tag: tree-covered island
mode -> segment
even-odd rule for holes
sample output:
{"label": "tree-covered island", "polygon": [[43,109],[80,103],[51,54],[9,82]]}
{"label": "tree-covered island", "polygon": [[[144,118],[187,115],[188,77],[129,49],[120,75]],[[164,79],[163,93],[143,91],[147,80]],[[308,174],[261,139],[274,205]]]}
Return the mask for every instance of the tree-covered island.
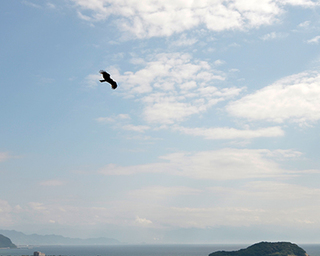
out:
{"label": "tree-covered island", "polygon": [[237,251],[219,251],[209,254],[209,256],[307,256],[306,251],[295,244],[288,242],[262,242],[252,245],[245,249],[241,249]]}

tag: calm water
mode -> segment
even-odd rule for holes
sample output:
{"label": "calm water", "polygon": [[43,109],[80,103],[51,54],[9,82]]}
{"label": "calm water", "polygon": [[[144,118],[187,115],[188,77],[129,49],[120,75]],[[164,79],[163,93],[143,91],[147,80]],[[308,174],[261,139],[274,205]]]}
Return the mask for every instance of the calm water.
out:
{"label": "calm water", "polygon": [[[52,255],[59,256],[59,255],[64,256],[208,256],[209,253],[220,250],[232,251],[247,247],[249,245],[117,245],[113,246],[47,246],[35,247],[27,249],[0,249],[0,256],[10,256],[33,255],[33,251],[39,251],[44,253],[48,256]],[[301,247],[311,256],[320,256],[320,245],[298,245]]]}

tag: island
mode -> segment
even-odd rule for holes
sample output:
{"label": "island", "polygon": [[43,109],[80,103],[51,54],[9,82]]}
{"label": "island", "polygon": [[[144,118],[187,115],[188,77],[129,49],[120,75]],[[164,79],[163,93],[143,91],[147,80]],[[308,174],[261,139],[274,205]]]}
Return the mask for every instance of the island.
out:
{"label": "island", "polygon": [[301,248],[297,245],[289,242],[261,242],[250,246],[245,249],[241,249],[237,251],[219,251],[209,254],[209,256],[308,256],[305,250]]}
{"label": "island", "polygon": [[10,240],[11,239],[5,236],[0,234],[0,248],[17,248],[17,247],[14,243],[13,245],[12,241]]}

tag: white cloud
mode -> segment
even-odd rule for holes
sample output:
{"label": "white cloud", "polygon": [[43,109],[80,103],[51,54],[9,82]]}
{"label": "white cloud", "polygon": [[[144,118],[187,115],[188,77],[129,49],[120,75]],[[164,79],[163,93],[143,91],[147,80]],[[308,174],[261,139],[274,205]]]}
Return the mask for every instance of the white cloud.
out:
{"label": "white cloud", "polygon": [[[132,72],[126,72],[122,75],[117,75],[117,80],[123,83],[123,88],[131,94],[138,94],[149,93],[153,90],[153,86],[163,91],[172,89],[174,84],[179,84],[186,81],[192,80],[200,76],[198,79],[203,81],[207,81],[211,79],[223,80],[224,78],[222,73],[210,69],[210,65],[206,62],[202,61],[193,61],[191,55],[187,54],[174,53],[168,54],[162,53],[164,54],[157,54],[154,56],[150,56],[149,62],[145,62],[145,68],[141,69],[134,73]],[[202,76],[204,72],[207,72],[207,77]]]}
{"label": "white cloud", "polygon": [[278,38],[283,38],[287,36],[287,35],[283,33],[272,32],[270,33],[265,35],[260,38],[264,41],[271,40]]}
{"label": "white cloud", "polygon": [[107,175],[131,175],[139,173],[162,173],[179,176],[183,176],[198,179],[226,180],[269,177],[289,175],[288,171],[281,169],[279,165],[274,161],[270,159],[273,151],[267,150],[232,149],[231,149],[220,149],[222,150],[210,151],[206,151],[195,153],[175,153],[160,157],[164,162],[131,166],[119,166],[110,164],[98,171],[102,174]]}
{"label": "white cloud", "polygon": [[314,122],[320,119],[320,74],[317,72],[304,72],[284,78],[256,92],[231,103],[227,107],[227,111],[234,116],[246,118],[252,120],[264,120],[272,122],[281,123],[287,120],[301,124],[307,124],[310,122]]}
{"label": "white cloud", "polygon": [[42,8],[40,5],[27,1],[22,1],[23,4],[30,6],[34,8],[40,9],[41,8]]}
{"label": "white cloud", "polygon": [[207,109],[205,105],[201,103],[199,104],[194,104],[187,102],[179,102],[178,98],[174,96],[172,97],[168,97],[164,95],[154,95],[153,99],[149,98],[148,100],[152,100],[146,106],[143,113],[144,117],[148,122],[153,123],[160,123],[171,124],[177,121],[183,121],[187,117],[191,115],[196,114],[203,112]]}
{"label": "white cloud", "polygon": [[149,126],[141,125],[136,125],[128,124],[130,125],[126,125],[122,126],[122,129],[132,131],[143,133],[144,132],[147,130],[151,129],[150,128]]}
{"label": "white cloud", "polygon": [[119,119],[131,119],[129,115],[127,114],[118,114],[117,117]]}
{"label": "white cloud", "polygon": [[148,123],[169,124],[186,120],[189,116],[205,112],[211,107],[221,101],[233,98],[239,94],[243,89],[234,87],[220,89],[213,85],[225,80],[225,73],[214,69],[205,61],[193,60],[190,54],[173,53],[171,54],[159,54],[150,57],[149,62],[145,62],[145,67],[135,72],[126,72],[122,75],[116,72],[115,76],[122,85],[124,96],[130,98],[135,97],[144,105],[142,115]]}
{"label": "white cloud", "polygon": [[125,120],[129,120],[132,118],[127,114],[118,114],[118,115],[110,117],[100,117],[95,119],[97,122],[102,123],[110,123],[117,122]]}
{"label": "white cloud", "polygon": [[303,28],[308,28],[310,26],[311,22],[312,21],[307,21],[300,23],[298,26],[298,27]]}
{"label": "white cloud", "polygon": [[194,45],[198,40],[195,38],[186,38],[188,37],[184,34],[182,35],[181,35],[179,39],[171,43],[172,46],[187,46]]}
{"label": "white cloud", "polygon": [[204,137],[206,139],[218,140],[221,139],[250,139],[262,137],[278,137],[284,135],[284,131],[279,127],[273,127],[263,128],[255,130],[245,129],[247,130],[240,130],[238,129],[225,127],[221,128],[192,128],[182,127],[176,126],[174,129],[179,131],[185,134]]}
{"label": "white cloud", "polygon": [[317,36],[307,41],[307,43],[314,44],[318,44],[320,39],[320,36]]}
{"label": "white cloud", "polygon": [[91,21],[91,18],[89,16],[85,15],[78,11],[77,13],[80,19],[87,21]]}
{"label": "white cloud", "polygon": [[[262,25],[269,25],[274,23],[284,11],[285,5],[290,5],[308,7],[312,7],[319,4],[316,2],[305,0],[281,0],[276,1],[266,0],[235,0],[229,1],[223,0],[219,1],[211,0],[188,0],[184,1],[176,0],[147,0],[143,1],[133,0],[70,0],[75,3],[81,15],[79,16],[86,20],[99,21],[107,19],[112,16],[120,28],[130,32],[134,35],[139,38],[158,36],[167,36],[194,28],[203,24],[208,29],[213,31],[234,30],[236,29],[241,30],[249,28],[256,28]],[[88,15],[81,14],[82,10],[92,12]]]}
{"label": "white cloud", "polygon": [[47,2],[44,6],[44,2],[43,4],[44,1],[37,1],[40,2],[42,5],[37,4],[32,1],[22,0],[24,1],[20,2],[28,6],[39,9],[46,8],[52,9],[56,9],[56,7],[53,3]]}
{"label": "white cloud", "polygon": [[57,7],[55,5],[51,3],[47,3],[47,7],[51,9],[55,9]]}
{"label": "white cloud", "polygon": [[151,223],[152,225],[152,221],[145,218],[141,218],[138,216],[137,215],[135,222],[136,223],[139,225],[146,226],[150,225]]}
{"label": "white cloud", "polygon": [[274,150],[269,152],[268,156],[279,159],[283,159],[284,160],[288,158],[298,158],[302,156],[303,154],[301,152],[293,150],[289,150],[277,149],[279,150]]}
{"label": "white cloud", "polygon": [[214,61],[214,63],[217,67],[218,66],[225,64],[226,62],[222,60],[218,59],[219,60]]}

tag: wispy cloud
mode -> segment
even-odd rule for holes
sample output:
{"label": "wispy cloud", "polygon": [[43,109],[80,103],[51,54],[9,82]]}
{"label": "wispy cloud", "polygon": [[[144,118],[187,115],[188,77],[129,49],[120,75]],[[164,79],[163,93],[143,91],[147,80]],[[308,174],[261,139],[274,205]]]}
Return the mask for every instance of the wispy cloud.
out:
{"label": "wispy cloud", "polygon": [[14,219],[12,213],[13,209],[7,201],[0,199],[0,225],[4,227],[6,227],[12,225],[14,223]]}
{"label": "wispy cloud", "polygon": [[28,6],[30,6],[34,8],[37,8],[38,9],[43,7],[39,5],[29,1],[24,1],[26,0],[22,1],[22,3]]}
{"label": "wispy cloud", "polygon": [[263,177],[274,177],[286,175],[289,175],[289,172],[280,168],[276,161],[273,161],[270,157],[272,151],[268,150],[229,149],[220,149],[222,150],[210,151],[206,151],[195,153],[176,153],[160,157],[164,161],[155,163],[131,166],[121,166],[110,164],[99,170],[99,173],[106,175],[131,175],[139,173],[164,173],[172,175],[189,177],[195,179],[229,180]]}
{"label": "wispy cloud", "polygon": [[101,117],[94,119],[98,122],[103,123],[110,123],[117,122],[125,120],[129,120],[131,119],[129,115],[127,114],[118,114],[118,115],[110,117]]}
{"label": "wispy cloud", "polygon": [[311,22],[311,21],[308,20],[308,21],[303,22],[298,25],[298,27],[303,28],[308,28],[310,26]]}
{"label": "wispy cloud", "polygon": [[284,131],[279,126],[273,127],[262,128],[254,130],[247,129],[245,130],[241,130],[233,128],[224,127],[220,128],[190,128],[177,126],[173,128],[185,134],[196,136],[205,137],[203,138],[212,140],[237,139],[250,139],[262,137],[275,137],[284,136]]}
{"label": "wispy cloud", "polygon": [[51,9],[56,9],[56,6],[52,3],[47,3],[47,7]]}
{"label": "wispy cloud", "polygon": [[7,152],[0,152],[0,162],[3,162],[13,157],[14,156],[12,156]]}
{"label": "wispy cloud", "polygon": [[87,76],[85,80],[85,83],[87,87],[92,88],[97,87],[98,83],[101,78],[101,75],[95,74],[91,74]]}
{"label": "wispy cloud", "polygon": [[279,38],[283,38],[287,36],[287,34],[275,32],[270,32],[272,33],[269,33],[261,37],[262,40],[265,41],[271,40]]}
{"label": "wispy cloud", "polygon": [[40,182],[40,185],[46,187],[55,187],[65,185],[65,181],[60,180],[56,179],[52,179],[54,180],[48,180]]}
{"label": "wispy cloud", "polygon": [[131,117],[127,114],[118,114],[120,115],[109,117],[100,117],[95,119],[98,123],[112,124],[115,129],[120,129],[128,131],[138,132],[139,133],[143,133],[146,131],[151,129],[151,127],[146,125],[135,125],[130,123],[131,119]]}
{"label": "wispy cloud", "polygon": [[28,205],[30,208],[31,209],[34,211],[41,212],[47,211],[48,210],[46,206],[42,203],[36,202],[32,202],[28,203]]}
{"label": "wispy cloud", "polygon": [[280,0],[279,2],[283,4],[289,4],[294,6],[311,7],[319,6],[319,2],[315,0],[316,1],[310,0]]}
{"label": "wispy cloud", "polygon": [[156,201],[158,202],[166,200],[171,197],[187,196],[194,195],[199,195],[201,192],[201,190],[183,186],[168,187],[160,186],[155,186],[151,187],[146,187],[139,189],[131,191],[129,193],[130,198],[137,199],[150,203],[151,201],[155,202]]}
{"label": "wispy cloud", "polygon": [[[53,204],[46,202],[29,202],[26,207],[19,209],[21,218],[15,218],[14,208],[5,201],[0,200],[0,223],[5,227],[10,224],[15,225],[28,222],[32,223],[36,221],[42,225],[62,225],[82,227],[86,228],[110,224],[129,227],[159,227],[168,229],[183,228],[204,228],[220,226],[223,222],[224,226],[235,227],[258,225],[299,226],[311,225],[318,228],[320,224],[318,216],[319,208],[320,189],[276,181],[252,181],[238,187],[220,186],[201,187],[201,189],[195,189],[188,187],[147,187],[129,191],[127,195],[119,201],[105,202],[91,202],[91,206],[83,206],[77,205],[72,202],[67,205]],[[188,199],[182,201],[184,196]]]}
{"label": "wispy cloud", "polygon": [[128,124],[130,125],[126,125],[122,126],[122,129],[130,131],[140,132],[141,133],[145,132],[145,131],[150,129],[150,127],[149,126],[141,125],[136,125]]}

